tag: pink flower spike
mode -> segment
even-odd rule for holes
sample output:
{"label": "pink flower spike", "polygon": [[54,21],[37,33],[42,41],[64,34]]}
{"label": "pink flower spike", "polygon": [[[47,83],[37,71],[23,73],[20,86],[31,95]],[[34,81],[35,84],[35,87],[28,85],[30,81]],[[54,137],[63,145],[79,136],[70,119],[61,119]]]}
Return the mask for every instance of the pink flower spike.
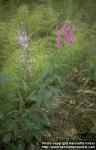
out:
{"label": "pink flower spike", "polygon": [[63,25],[56,34],[56,44],[57,48],[62,48],[64,44],[72,44],[74,41],[74,28],[72,24],[70,23],[71,24],[68,23],[64,25]]}

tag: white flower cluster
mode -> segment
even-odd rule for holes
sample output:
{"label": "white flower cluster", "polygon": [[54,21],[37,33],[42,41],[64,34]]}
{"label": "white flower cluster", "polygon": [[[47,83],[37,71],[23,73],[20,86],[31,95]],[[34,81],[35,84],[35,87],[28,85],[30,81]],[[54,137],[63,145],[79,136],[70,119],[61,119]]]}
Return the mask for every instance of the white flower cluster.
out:
{"label": "white flower cluster", "polygon": [[20,34],[19,32],[17,37],[18,41],[22,48],[27,49],[29,45],[29,38],[26,32],[22,32],[21,30]]}

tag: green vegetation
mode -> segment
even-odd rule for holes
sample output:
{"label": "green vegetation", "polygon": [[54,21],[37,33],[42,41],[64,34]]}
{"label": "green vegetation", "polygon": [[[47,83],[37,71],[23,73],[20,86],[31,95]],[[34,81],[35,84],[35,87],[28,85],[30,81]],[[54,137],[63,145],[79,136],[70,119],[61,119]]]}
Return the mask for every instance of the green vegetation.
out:
{"label": "green vegetation", "polygon": [[[94,141],[96,138],[96,14],[96,1],[94,0],[53,0],[0,0],[0,86],[0,149],[9,150],[31,150],[40,149],[39,144],[42,140],[49,141],[82,140],[90,140]],[[74,26],[74,42],[71,44],[66,44],[60,49],[56,47],[56,33],[68,19],[69,19]],[[26,28],[27,30],[29,41],[28,48],[24,48],[20,42],[18,43],[17,35]]]}

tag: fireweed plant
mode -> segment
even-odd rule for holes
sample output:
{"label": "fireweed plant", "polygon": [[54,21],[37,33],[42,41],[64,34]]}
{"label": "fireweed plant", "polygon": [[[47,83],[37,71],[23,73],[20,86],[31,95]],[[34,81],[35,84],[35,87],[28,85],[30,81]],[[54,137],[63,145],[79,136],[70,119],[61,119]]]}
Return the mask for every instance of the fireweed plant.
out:
{"label": "fireweed plant", "polygon": [[19,45],[20,45],[23,52],[23,56],[25,56],[23,58],[25,59],[22,60],[23,64],[22,65],[24,69],[26,81],[27,80],[31,78],[31,71],[32,67],[31,69],[32,64],[31,61],[32,63],[31,59],[30,54],[31,56],[30,51],[30,47],[29,46],[30,40],[27,29],[27,25],[22,24],[24,23],[19,23],[21,24],[18,26],[20,26],[20,30],[18,34],[17,33],[17,38]]}
{"label": "fireweed plant", "polygon": [[56,47],[60,49],[64,47],[63,46],[66,44],[70,44],[69,45],[73,43],[74,41],[74,27],[70,21],[66,20],[64,25],[60,28],[56,34]]}
{"label": "fireweed plant", "polygon": [[56,33],[56,45],[57,49],[59,49],[60,50],[58,55],[57,56],[54,65],[53,63],[52,71],[57,63],[58,64],[59,59],[62,53],[64,46],[67,45],[71,46],[74,42],[74,33],[75,29],[73,24],[72,23],[69,19],[66,19],[65,22]]}
{"label": "fireweed plant", "polygon": [[56,47],[59,49],[61,49],[60,53],[57,57],[56,61],[58,62],[59,56],[61,55],[62,51],[62,50],[64,46],[64,45],[68,44],[66,45],[71,45],[74,41],[74,27],[72,23],[71,24],[70,20],[66,20],[64,25],[62,25],[60,29],[56,32]]}
{"label": "fireweed plant", "polygon": [[[30,37],[27,30],[26,25],[22,24],[20,24],[20,30],[17,35],[17,39],[19,44],[21,48],[19,49],[23,52],[23,57],[21,65],[24,70],[23,76],[25,77],[22,80],[23,84],[20,87],[16,92],[14,96],[14,101],[11,97],[10,99],[12,99],[12,102],[10,102],[10,106],[12,103],[12,108],[7,112],[5,116],[2,120],[1,128],[4,132],[4,135],[2,132],[2,141],[5,145],[9,146],[9,149],[15,149],[15,147],[18,149],[33,149],[32,145],[33,144],[35,139],[35,146],[37,141],[41,143],[41,139],[43,132],[44,127],[49,126],[50,124],[48,117],[48,116],[56,106],[52,101],[52,99],[56,99],[61,93],[61,92],[58,88],[54,82],[58,80],[58,84],[59,83],[63,82],[61,81],[62,79],[57,75],[52,74],[51,79],[52,79],[51,81],[49,77],[47,77],[39,84],[37,89],[33,89],[34,82],[32,79],[32,65],[31,60],[32,62],[32,57],[30,57]],[[60,34],[58,38],[60,43],[63,42],[63,47],[64,45],[65,44],[71,44],[73,41],[74,33],[73,35],[69,32],[73,32],[73,28],[72,28],[71,24],[67,23],[64,27],[62,27],[64,31],[62,35]],[[66,39],[60,40],[61,36]],[[66,119],[65,117],[65,121],[66,123]],[[57,59],[60,57],[58,56],[59,57],[55,59]],[[69,29],[70,26],[70,31]],[[61,33],[61,28],[60,31]],[[66,33],[65,31],[66,28]]]}
{"label": "fireweed plant", "polygon": [[[74,36],[75,32],[74,34],[75,31],[74,26],[70,20],[68,19],[67,18],[65,22],[56,33],[56,45],[57,49],[59,49],[60,50],[58,55],[57,56],[54,64],[52,69],[52,71],[57,63],[58,66],[59,59],[62,54],[63,49],[65,45],[67,45],[71,46],[74,42]],[[66,134],[66,130],[68,118],[69,116],[70,118],[69,113],[70,105],[65,112],[65,114],[64,127],[63,127],[65,131],[65,135]],[[75,128],[73,126],[72,130],[75,134],[75,131],[77,133]],[[62,81],[62,78],[61,79]]]}
{"label": "fireweed plant", "polygon": [[[65,117],[64,118],[63,127],[60,127],[64,129],[64,136],[69,138],[69,137],[73,139],[80,139],[79,135],[78,137],[79,132],[78,134],[79,129],[77,130],[76,120],[78,119],[79,121],[78,114],[86,118],[85,123],[87,122],[87,119],[89,119],[91,123],[90,123],[88,128],[92,128],[87,130],[92,133],[96,133],[96,124],[93,118],[89,117],[91,116],[86,113],[88,110],[90,115],[90,111],[94,112],[96,112],[96,110],[92,109],[90,109],[91,103],[88,101],[86,100],[88,99],[84,96],[88,94],[80,94],[81,88],[80,91],[74,91],[79,94],[74,94],[69,97],[73,100],[67,100],[69,101],[67,105],[66,101],[64,107],[63,105],[64,113]],[[62,25],[60,29],[56,32],[56,46],[60,51],[58,55],[57,56],[54,66],[57,64],[61,54],[62,54],[63,48],[66,45],[72,46],[70,45],[74,43],[74,37],[75,33],[74,32],[75,30],[73,24],[68,20],[66,20],[64,25]],[[81,82],[85,85],[82,86],[83,91],[87,91],[88,93],[94,92],[92,91],[94,88],[91,90],[85,90],[89,87],[86,86],[87,81],[85,78],[85,83]],[[71,87],[72,82],[74,83],[76,81],[74,80],[70,82],[71,83],[68,83],[70,80],[72,78],[74,78],[74,76],[72,77],[72,74],[70,74],[68,82],[67,80],[65,84]],[[77,73],[78,75],[78,70],[76,71],[77,72],[73,71],[75,75]],[[86,105],[86,107],[86,108],[81,107],[83,106],[82,104]],[[92,121],[94,125],[95,126],[91,127],[92,123]],[[62,90],[65,90],[65,94],[66,92],[66,87],[65,85],[65,89]],[[82,72],[84,71],[80,71],[80,74],[84,73]],[[79,99],[80,101],[79,102],[75,101],[78,100]],[[74,89],[74,84],[72,88]],[[81,96],[82,95],[83,95],[81,99],[80,98]],[[76,95],[76,100],[74,98]],[[92,74],[92,78],[94,75]],[[81,134],[83,135],[82,131]],[[77,75],[76,75],[76,76],[80,77]],[[84,131],[85,133],[87,132],[85,131]],[[82,80],[84,79],[83,77]],[[83,103],[82,101],[83,98]],[[89,104],[89,106],[87,105],[88,104]],[[74,70],[74,68],[72,69]],[[83,108],[83,112],[82,110]],[[91,72],[92,73],[92,70]],[[80,82],[80,79],[79,80]],[[86,89],[83,89],[84,88]],[[94,101],[94,98],[93,99]],[[79,104],[76,104],[77,103]]]}
{"label": "fireweed plant", "polygon": [[[50,83],[51,81],[47,78],[41,82],[37,89],[34,89],[33,85],[35,84],[35,83],[32,78],[32,57],[29,56],[31,55],[30,48],[30,37],[26,28],[26,25],[22,24],[20,24],[20,30],[18,34],[17,35],[17,40],[21,48],[20,49],[23,53],[23,58],[22,63],[21,65],[24,70],[24,75],[23,84],[18,91],[17,95],[19,99],[20,105],[19,107],[20,109],[22,123],[20,120],[20,126],[21,124],[22,128],[20,132],[22,132],[23,136],[22,135],[18,135],[21,137],[21,142],[23,138],[24,139],[28,145],[29,145],[33,142],[33,138],[35,138],[36,141],[40,142],[41,140],[42,131],[43,127],[51,125],[50,124],[48,117],[48,114],[52,111],[55,106],[51,103],[52,98],[58,95],[60,91]],[[18,139],[18,137],[15,138]]]}

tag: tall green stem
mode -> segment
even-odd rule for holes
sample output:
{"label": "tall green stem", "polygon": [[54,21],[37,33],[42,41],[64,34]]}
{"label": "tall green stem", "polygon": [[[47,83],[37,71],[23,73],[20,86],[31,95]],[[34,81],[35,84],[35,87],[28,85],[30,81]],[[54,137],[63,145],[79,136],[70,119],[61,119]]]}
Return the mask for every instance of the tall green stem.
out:
{"label": "tall green stem", "polygon": [[52,70],[56,67],[55,66],[59,61],[59,59],[62,53],[63,49],[64,48],[62,48],[57,56],[55,60],[55,62],[52,67],[51,71],[54,71]]}
{"label": "tall green stem", "polygon": [[28,82],[30,80],[31,76],[31,71],[30,73],[31,69],[30,64],[31,66],[30,62],[29,53],[29,51],[30,50],[26,49],[24,51],[24,62],[25,74],[25,78]]}

